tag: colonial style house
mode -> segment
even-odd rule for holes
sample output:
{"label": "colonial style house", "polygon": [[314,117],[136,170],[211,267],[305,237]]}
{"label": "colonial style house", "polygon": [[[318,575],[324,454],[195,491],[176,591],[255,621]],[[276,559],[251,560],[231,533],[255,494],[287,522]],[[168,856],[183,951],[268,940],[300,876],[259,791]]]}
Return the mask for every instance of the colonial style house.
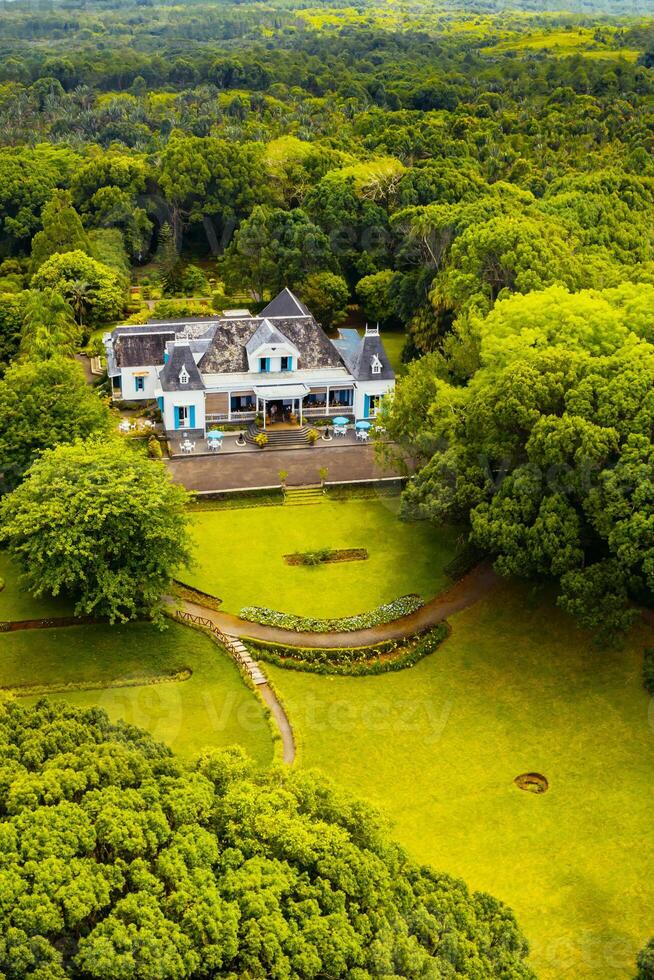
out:
{"label": "colonial style house", "polygon": [[286,288],[256,316],[245,310],[232,310],[212,319],[190,319],[117,327],[104,338],[114,400],[133,401],[157,399],[167,432],[183,429],[202,436],[213,423],[249,422],[261,414],[266,426],[293,417],[301,424],[317,417],[343,416],[358,420],[374,418],[384,395],[394,387],[394,376],[377,328],[367,328],[362,338],[356,330],[341,330],[337,339],[330,339],[304,304]]}

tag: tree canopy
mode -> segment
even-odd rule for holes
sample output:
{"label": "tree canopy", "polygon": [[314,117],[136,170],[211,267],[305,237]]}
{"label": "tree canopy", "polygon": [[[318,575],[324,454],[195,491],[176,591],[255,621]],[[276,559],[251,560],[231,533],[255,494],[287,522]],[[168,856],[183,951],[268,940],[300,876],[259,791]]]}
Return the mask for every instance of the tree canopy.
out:
{"label": "tree canopy", "polygon": [[[43,359],[13,363],[0,381],[0,454],[3,490],[14,488],[42,450],[94,436],[103,436],[108,432],[109,416],[107,406],[87,384],[81,366],[74,361],[56,354]],[[29,340],[30,345],[51,344],[50,320],[46,329],[39,320],[39,331],[47,331],[45,338],[37,336]],[[39,301],[37,308],[40,317],[41,307]],[[33,353],[44,353],[41,349]]]}
{"label": "tree canopy", "polygon": [[67,977],[195,980],[203,977],[338,978],[473,976],[519,980],[534,977],[524,962],[526,944],[509,909],[487,894],[471,893],[461,881],[412,863],[401,849],[390,842],[377,815],[308,773],[258,772],[240,751],[206,752],[189,768],[138,728],[109,724],[104,712],[41,701],[33,708],[13,702],[0,703],[0,749],[4,760],[0,820],[3,849],[4,899],[1,912],[0,973],[36,980],[62,980]]}
{"label": "tree canopy", "polygon": [[69,595],[75,598],[77,614],[108,616],[112,622],[144,615],[160,617],[161,600],[175,572],[189,562],[191,555],[186,529],[188,493],[172,482],[164,466],[134,451],[120,441],[88,441],[46,449],[28,471],[22,484],[0,502],[0,537],[22,568],[29,591],[35,595]]}

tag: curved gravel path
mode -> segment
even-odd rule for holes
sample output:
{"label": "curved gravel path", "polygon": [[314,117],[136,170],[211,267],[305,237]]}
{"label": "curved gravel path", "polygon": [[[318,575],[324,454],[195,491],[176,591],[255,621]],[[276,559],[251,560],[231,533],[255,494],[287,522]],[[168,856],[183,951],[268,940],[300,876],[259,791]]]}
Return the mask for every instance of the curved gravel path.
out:
{"label": "curved gravel path", "polygon": [[329,632],[323,633],[294,631],[250,622],[228,613],[213,610],[189,601],[183,600],[177,602],[178,607],[189,613],[209,619],[225,634],[243,639],[249,638],[271,643],[308,648],[341,648],[366,646],[390,639],[401,639],[422,631],[442,621],[448,617],[472,605],[484,596],[497,584],[499,577],[490,564],[482,563],[448,589],[431,600],[415,612],[387,623],[356,631]]}

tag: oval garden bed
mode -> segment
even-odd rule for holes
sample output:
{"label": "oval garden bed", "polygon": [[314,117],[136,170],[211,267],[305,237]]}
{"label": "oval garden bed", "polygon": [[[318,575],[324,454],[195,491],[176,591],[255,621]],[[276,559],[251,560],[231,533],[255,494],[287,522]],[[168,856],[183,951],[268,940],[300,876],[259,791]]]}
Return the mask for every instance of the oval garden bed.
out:
{"label": "oval garden bed", "polygon": [[353,549],[322,549],[312,552],[296,553],[284,555],[284,560],[288,565],[295,566],[313,566],[330,563],[354,561],[360,561],[368,559],[368,551],[364,548],[355,548]]}

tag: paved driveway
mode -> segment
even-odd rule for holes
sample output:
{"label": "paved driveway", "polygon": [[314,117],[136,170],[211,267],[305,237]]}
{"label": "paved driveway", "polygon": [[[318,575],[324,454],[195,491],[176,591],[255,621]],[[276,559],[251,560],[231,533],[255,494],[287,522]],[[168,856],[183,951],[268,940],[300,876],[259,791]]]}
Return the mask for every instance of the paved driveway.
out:
{"label": "paved driveway", "polygon": [[278,451],[269,449],[241,454],[178,458],[167,462],[174,480],[188,489],[203,492],[272,487],[279,486],[278,472],[285,469],[288,473],[287,486],[294,486],[320,483],[319,468],[328,467],[328,482],[364,481],[398,476],[393,470],[381,468],[375,461],[373,445],[345,445],[326,448],[317,447]]}

